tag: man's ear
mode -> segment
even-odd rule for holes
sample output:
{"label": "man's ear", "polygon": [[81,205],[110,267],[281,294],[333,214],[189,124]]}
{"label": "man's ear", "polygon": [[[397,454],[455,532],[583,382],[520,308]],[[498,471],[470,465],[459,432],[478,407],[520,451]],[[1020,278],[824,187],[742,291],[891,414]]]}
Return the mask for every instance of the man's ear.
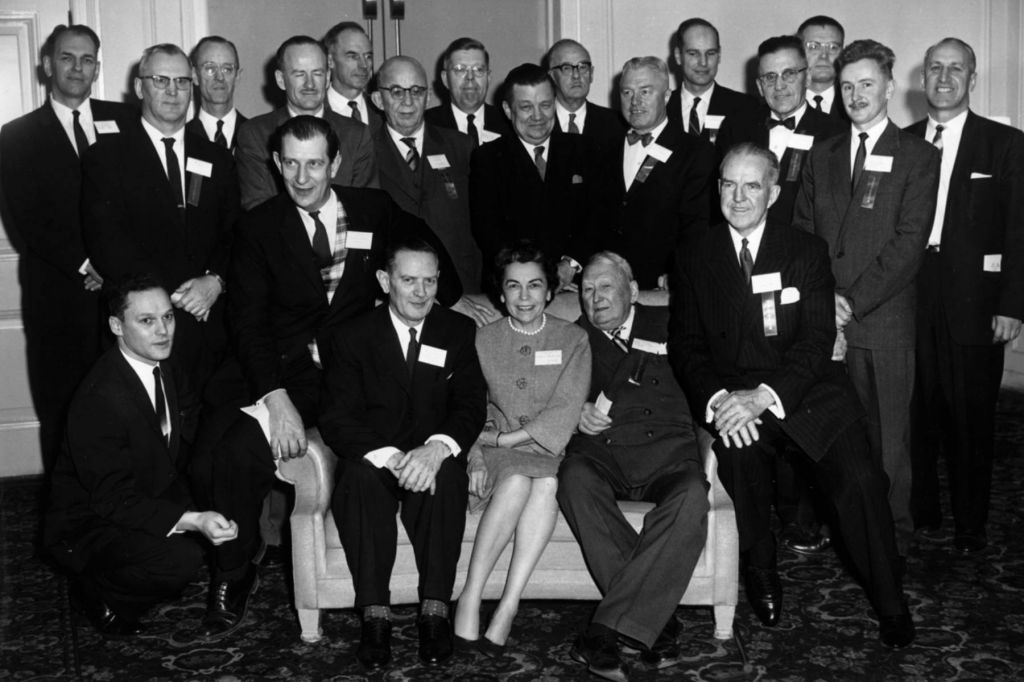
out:
{"label": "man's ear", "polygon": [[[279,152],[275,151],[272,153],[273,163],[278,170],[283,176],[282,165],[280,158]],[[332,175],[333,178],[333,172]]]}
{"label": "man's ear", "polygon": [[630,282],[630,299],[631,303],[637,303],[639,296],[639,288],[637,283],[635,280]]}
{"label": "man's ear", "polygon": [[112,315],[108,317],[108,324],[111,331],[114,335],[120,338],[123,334],[122,321],[116,315]]}
{"label": "man's ear", "polygon": [[52,57],[48,55],[42,57],[42,63],[44,72],[49,79],[53,79],[53,68]]}
{"label": "man's ear", "polygon": [[447,70],[444,68],[442,68],[441,73],[441,80],[446,90],[450,92],[450,88],[448,80]]}
{"label": "man's ear", "polygon": [[285,80],[283,72],[279,70],[275,70],[274,75],[276,83],[280,90],[285,91],[286,89]]}
{"label": "man's ear", "polygon": [[376,108],[382,110],[384,109],[382,97],[379,90],[371,93],[371,100]]}
{"label": "man's ear", "polygon": [[767,207],[771,207],[774,203],[775,204],[781,192],[781,187],[777,184],[773,184],[770,189],[769,197]]}
{"label": "man's ear", "polygon": [[377,280],[384,294],[390,294],[390,284],[389,275],[386,270],[376,270],[376,276]]}
{"label": "man's ear", "polygon": [[502,104],[502,108],[504,113],[511,122],[513,117],[511,109],[507,102],[503,101]]}
{"label": "man's ear", "polygon": [[330,165],[330,177],[334,178],[338,172],[342,161],[342,156],[340,150],[336,154]]}
{"label": "man's ear", "polygon": [[134,77],[134,91],[137,98],[140,102],[143,98],[142,83],[142,79],[139,77]]}

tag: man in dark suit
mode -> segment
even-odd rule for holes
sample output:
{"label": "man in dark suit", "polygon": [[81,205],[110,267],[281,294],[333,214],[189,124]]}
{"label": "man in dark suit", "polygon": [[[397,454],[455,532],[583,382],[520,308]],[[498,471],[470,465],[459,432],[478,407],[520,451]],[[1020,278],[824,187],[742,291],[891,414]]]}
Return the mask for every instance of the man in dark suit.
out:
{"label": "man in dark suit", "polygon": [[[236,359],[218,373],[218,380],[229,386],[236,377],[246,388],[208,421],[191,473],[197,493],[239,524],[239,540],[214,551],[211,595],[203,630],[211,638],[223,637],[236,629],[243,620],[251,593],[256,589],[260,554],[259,516],[264,499],[274,483],[277,459],[304,456],[306,449],[305,429],[315,426],[320,406],[321,371],[332,348],[327,340],[340,323],[373,309],[379,291],[375,272],[383,263],[388,242],[411,234],[434,242],[443,256],[443,273],[454,269],[438,240],[422,222],[399,210],[384,191],[330,185],[340,163],[339,142],[332,126],[322,118],[300,116],[289,119],[274,138],[281,147],[272,153],[285,182],[286,192],[242,216],[228,280],[232,291],[228,313]],[[438,300],[450,306],[460,298],[458,278],[442,275]],[[237,409],[251,404],[250,417]]]}
{"label": "man in dark suit", "polygon": [[868,414],[868,433],[874,455],[882,462],[891,485],[889,497],[901,555],[905,556],[914,531],[910,511],[910,404],[913,388],[916,303],[915,278],[920,267],[934,213],[939,166],[939,153],[924,140],[901,131],[887,118],[887,104],[895,89],[892,77],[893,51],[873,40],[851,42],[837,60],[844,105],[852,122],[851,131],[813,148],[805,166],[792,224],[823,238],[828,243],[836,284],[836,321],[848,348],[845,357],[851,379]]}
{"label": "man in dark suit", "polygon": [[358,658],[368,669],[386,666],[390,659],[390,581],[397,543],[396,515],[399,511],[416,556],[421,604],[418,626],[420,659],[427,664],[443,663],[454,651],[448,613],[464,529],[468,489],[465,455],[485,424],[486,388],[475,347],[475,327],[468,319],[433,305],[437,290],[438,260],[432,246],[411,242],[389,248],[386,270],[379,270],[376,276],[389,302],[339,329],[332,337],[333,352],[325,374],[325,402],[319,425],[325,442],[340,457],[332,509],[353,579],[356,607],[364,612]]}
{"label": "man in dark suit", "polygon": [[558,266],[560,289],[569,286],[582,267],[578,264],[589,255],[583,234],[589,223],[593,185],[597,175],[595,156],[588,140],[580,136],[555,131],[555,91],[547,72],[536,64],[523,64],[511,71],[505,81],[505,100],[502,105],[515,133],[477,149],[473,154],[470,182],[470,205],[474,235],[483,253],[486,275],[490,280],[495,256],[499,251],[520,239],[531,239],[553,260],[561,259]]}
{"label": "man in dark suit", "polygon": [[668,116],[689,134],[702,137],[714,144],[718,131],[726,119],[735,114],[756,109],[757,103],[753,97],[725,87],[715,81],[720,61],[721,51],[718,30],[709,22],[700,18],[691,18],[681,23],[675,34],[674,58],[680,69],[680,87],[674,91],[668,105]]}
{"label": "man in dark suit", "polygon": [[941,148],[941,168],[936,211],[918,284],[917,384],[912,509],[916,526],[937,528],[941,521],[937,457],[940,448],[947,456],[955,530],[954,549],[966,554],[984,550],[992,468],[995,406],[1003,371],[1004,345],[1018,337],[1024,317],[1024,133],[976,115],[969,108],[970,93],[976,82],[976,59],[971,47],[957,38],[946,38],[926,51],[922,80],[929,106],[928,117],[907,130]]}
{"label": "man in dark suit", "polygon": [[668,342],[670,359],[693,409],[704,411],[704,420],[719,436],[714,446],[722,482],[735,502],[748,599],[764,625],[775,626],[781,614],[782,588],[776,567],[775,542],[770,529],[772,461],[781,446],[795,448],[808,458],[823,494],[834,503],[842,538],[880,621],[880,640],[889,647],[904,647],[914,639],[914,626],[903,595],[884,471],[869,449],[864,426],[864,412],[841,366],[830,361],[835,336],[834,282],[824,241],[784,225],[766,222],[768,207],[778,198],[778,161],[770,151],[749,142],[733,148],[722,162],[720,182],[721,208],[727,222],[698,235],[679,250]]}
{"label": "man in dark suit", "polygon": [[485,103],[490,81],[489,55],[483,44],[472,38],[465,37],[454,40],[446,49],[442,58],[441,81],[448,93],[449,101],[426,111],[425,120],[432,125],[455,130],[469,135],[475,146],[489,142],[503,135],[511,134],[510,127],[499,108]]}
{"label": "man in dark suit", "polygon": [[196,512],[182,475],[197,418],[197,404],[182,375],[166,362],[171,353],[175,329],[175,312],[167,293],[154,278],[134,277],[116,284],[111,292],[109,325],[118,345],[102,355],[77,392],[71,404],[64,447],[52,475],[49,506],[44,525],[44,543],[61,565],[73,572],[87,614],[102,635],[120,636],[140,634],[139,617],[155,603],[174,596],[197,574],[202,562],[202,546],[192,530],[216,545],[234,539],[238,526],[214,511]]}
{"label": "man in dark suit", "polygon": [[198,88],[199,110],[186,126],[187,131],[205,138],[219,145],[233,150],[236,144],[238,127],[248,119],[236,110],[234,104],[234,93],[241,70],[236,47],[232,42],[220,36],[215,35],[202,38],[193,49],[190,58]]}
{"label": "man in dark suit", "polygon": [[330,85],[327,90],[326,106],[333,112],[369,126],[373,133],[378,133],[384,121],[381,111],[371,102],[367,89],[373,77],[373,49],[365,30],[359,23],[344,20],[334,26],[325,34],[322,43],[328,54],[328,62],[330,69]]}
{"label": "man in dark suit", "polygon": [[802,42],[808,59],[809,71],[809,83],[806,96],[809,106],[843,122],[848,122],[849,118],[841,98],[837,93],[835,61],[843,49],[845,36],[844,27],[836,20],[830,16],[818,15],[805,20],[798,29],[797,35]]}
{"label": "man in dark suit", "polygon": [[239,130],[237,151],[238,175],[242,207],[248,210],[284,191],[283,181],[273,162],[271,154],[271,136],[284,122],[296,115],[311,115],[323,118],[330,123],[341,143],[341,163],[333,180],[334,184],[356,187],[379,187],[370,129],[326,108],[327,54],[319,42],[308,36],[293,36],[282,43],[276,54],[275,80],[279,88],[285,92],[287,102],[285,106],[247,121]]}
{"label": "man in dark suit", "polygon": [[670,95],[668,66],[656,57],[639,57],[628,60],[623,68],[620,83],[621,110],[625,113],[631,128],[605,159],[603,166],[607,169],[597,195],[604,207],[596,211],[591,233],[585,238],[593,250],[608,249],[622,255],[632,266],[641,290],[665,288],[674,249],[686,232],[700,230],[708,226],[709,190],[714,169],[714,149],[704,139],[686,134],[680,125],[667,117],[667,103]]}
{"label": "man in dark suit", "polygon": [[[667,668],[680,662],[683,656],[676,639],[681,629],[674,614],[706,542],[707,484],[690,410],[666,356],[668,309],[637,305],[639,290],[628,263],[615,253],[601,252],[593,256],[584,270],[580,289],[585,316],[577,322],[587,331],[592,352],[592,378],[589,396],[580,416],[579,434],[571,440],[559,472],[558,500],[603,597],[586,631],[578,639],[570,655],[588,665],[589,671],[607,679],[625,679],[618,651],[619,636],[638,642],[641,661],[650,668]],[[645,516],[643,533],[639,535],[623,517],[616,500],[653,502],[656,506]]]}
{"label": "man in dark suit", "polygon": [[600,152],[618,144],[625,129],[624,121],[617,111],[587,101],[593,79],[593,66],[589,52],[577,41],[566,38],[558,41],[551,46],[543,61],[543,65],[551,75],[556,95],[556,129],[561,132],[580,134],[589,139]]}
{"label": "man in dark suit", "polygon": [[176,352],[171,361],[185,371],[196,390],[201,393],[207,378],[221,359],[226,343],[221,300],[238,203],[234,163],[230,151],[184,130],[192,92],[192,71],[186,54],[176,45],[162,44],[146,49],[139,64],[139,74],[134,81],[135,92],[141,101],[142,116],[126,127],[122,134],[99,140],[83,158],[82,217],[86,251],[101,276],[115,281],[141,269],[156,275],[178,309]]}
{"label": "man in dark suit", "polygon": [[[91,99],[91,87],[98,75],[99,38],[87,25],[58,26],[43,46],[43,68],[49,80],[50,97],[40,108],[6,124],[0,131],[0,182],[2,186],[6,228],[21,256],[18,263],[29,382],[40,431],[40,442],[44,469],[49,472],[59,450],[67,406],[75,389],[99,354],[100,308],[98,293],[103,280],[86,256],[80,228],[79,203],[81,176],[80,156],[98,137],[119,133],[137,114],[124,105]],[[60,314],[54,312],[59,302]]]}

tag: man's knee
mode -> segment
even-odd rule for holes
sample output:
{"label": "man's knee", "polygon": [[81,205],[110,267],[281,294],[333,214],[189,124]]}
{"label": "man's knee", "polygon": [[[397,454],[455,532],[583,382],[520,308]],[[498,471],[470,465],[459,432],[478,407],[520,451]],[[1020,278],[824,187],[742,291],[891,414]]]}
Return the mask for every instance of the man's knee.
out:
{"label": "man's knee", "polygon": [[439,492],[449,490],[460,491],[466,491],[468,488],[468,477],[465,467],[453,457],[449,457],[444,459],[435,476],[435,495]]}

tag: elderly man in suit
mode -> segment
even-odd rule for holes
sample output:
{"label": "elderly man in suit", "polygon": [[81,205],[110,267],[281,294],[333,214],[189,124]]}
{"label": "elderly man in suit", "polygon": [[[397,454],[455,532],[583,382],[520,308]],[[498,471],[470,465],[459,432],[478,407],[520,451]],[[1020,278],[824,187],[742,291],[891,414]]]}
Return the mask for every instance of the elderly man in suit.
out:
{"label": "elderly man in suit", "polygon": [[195,78],[198,84],[199,110],[186,126],[188,132],[202,136],[223,147],[234,149],[237,137],[238,127],[248,119],[236,110],[234,103],[234,94],[241,69],[236,47],[233,42],[217,35],[203,37],[197,44],[190,55]]}
{"label": "elderly man in suit", "polygon": [[692,407],[703,411],[703,419],[719,436],[714,445],[721,479],[735,502],[748,599],[764,625],[774,626],[781,616],[782,590],[777,571],[774,538],[770,529],[772,459],[782,446],[795,448],[808,458],[819,486],[835,506],[842,538],[880,622],[880,640],[889,647],[902,647],[914,640],[914,625],[903,596],[885,474],[869,449],[861,406],[841,366],[830,360],[835,337],[834,282],[824,241],[785,225],[767,221],[768,208],[779,196],[777,159],[768,149],[745,142],[729,151],[722,163],[720,184],[721,208],[727,222],[698,235],[679,250],[669,336],[669,356]]}
{"label": "elderly man in suit", "polygon": [[[583,272],[580,290],[584,315],[578,322],[588,334],[592,353],[592,383],[580,417],[580,433],[571,440],[559,472],[558,501],[579,542],[602,598],[586,631],[578,638],[571,655],[588,666],[589,671],[607,679],[626,679],[618,649],[618,638],[623,637],[640,650],[640,661],[652,669],[666,668],[681,662],[682,654],[676,639],[681,630],[674,614],[706,540],[707,484],[690,410],[666,357],[668,310],[638,304],[639,289],[628,262],[610,251],[593,255]],[[619,511],[616,500],[648,501],[656,505],[645,517],[643,534],[637,534]]]}
{"label": "elderly man in suit", "polygon": [[[49,472],[59,451],[65,413],[73,392],[99,354],[99,291],[103,280],[86,256],[80,225],[81,156],[99,137],[118,133],[138,115],[128,107],[91,98],[91,90],[99,72],[99,37],[85,25],[57,26],[42,49],[43,69],[49,81],[50,96],[41,107],[4,125],[0,132],[0,184],[3,194],[5,227],[20,252],[19,277],[22,289],[22,322],[25,330],[28,374],[36,414],[40,424],[40,438],[44,469]],[[60,315],[54,312],[59,301]]]}
{"label": "elderly man in suit", "polygon": [[330,85],[327,90],[327,106],[334,112],[369,126],[375,134],[384,122],[381,112],[371,104],[367,89],[373,77],[373,47],[365,30],[358,22],[344,21],[332,26],[325,35],[322,42],[327,53],[330,70]]}
{"label": "elderly man in suit", "polygon": [[328,109],[325,105],[327,76],[327,53],[319,42],[308,36],[298,35],[285,40],[277,50],[275,61],[275,82],[286,95],[286,105],[271,112],[254,118],[242,125],[238,133],[237,161],[242,207],[247,210],[280,194],[284,187],[283,180],[273,161],[271,153],[271,135],[289,118],[299,115],[311,115],[327,119],[341,143],[341,162],[333,179],[334,184],[356,187],[379,187],[369,128]]}
{"label": "elderly man in suit", "polygon": [[702,137],[714,144],[719,129],[731,115],[755,109],[758,104],[753,97],[725,87],[716,82],[721,55],[721,49],[718,31],[710,22],[701,18],[690,18],[680,24],[675,35],[674,58],[680,69],[680,87],[674,91],[668,105],[669,117],[691,135]]}
{"label": "elderly man in suit", "polygon": [[851,121],[850,131],[812,149],[806,164],[794,214],[794,225],[822,237],[828,244],[836,282],[836,324],[842,330],[847,346],[846,361],[852,382],[868,414],[868,433],[874,455],[882,462],[890,482],[889,497],[901,556],[905,556],[913,534],[910,506],[911,472],[910,449],[910,403],[914,384],[915,358],[916,276],[921,264],[935,209],[940,154],[925,141],[902,131],[887,118],[887,104],[895,90],[892,73],[894,52],[873,40],[860,40],[848,45],[837,60],[843,102]]}
{"label": "elderly man in suit", "polygon": [[992,469],[995,406],[1003,371],[1004,345],[1019,336],[1024,315],[1024,133],[973,114],[968,105],[977,77],[974,49],[958,38],[946,38],[926,50],[922,79],[928,103],[928,117],[907,129],[941,149],[941,167],[936,210],[918,283],[917,386],[912,509],[916,525],[935,529],[941,521],[937,460],[940,449],[947,455],[955,529],[954,548],[965,555],[983,550],[987,546],[986,525]]}
{"label": "elderly man in suit", "polygon": [[390,659],[390,579],[396,553],[398,512],[410,538],[419,572],[420,615],[418,620],[419,658],[426,664],[442,663],[452,655],[453,643],[448,612],[464,528],[468,490],[466,454],[483,427],[486,410],[486,388],[475,346],[475,326],[466,318],[434,306],[439,274],[437,253],[425,241],[394,244],[377,278],[389,302],[339,329],[331,338],[332,354],[325,375],[325,403],[319,423],[324,440],[339,457],[337,480],[331,506],[353,580],[356,608],[363,610],[363,625],[357,657],[366,668],[386,667]]}
{"label": "elderly man in suit", "polygon": [[591,140],[598,149],[609,148],[618,143],[625,129],[622,117],[615,111],[588,101],[593,78],[593,65],[590,54],[583,45],[572,39],[565,38],[553,43],[543,60],[543,65],[551,75],[556,95],[556,130],[573,134],[580,134]]}
{"label": "elderly man in suit", "polygon": [[428,123],[440,127],[457,130],[468,135],[475,146],[492,141],[500,136],[512,133],[507,122],[498,107],[485,103],[490,82],[489,54],[483,44],[474,38],[464,37],[455,40],[447,47],[442,57],[441,81],[448,93],[449,101],[427,110],[425,118]]}
{"label": "elderly man in suit", "polygon": [[[216,508],[239,522],[239,540],[214,552],[210,601],[203,628],[206,635],[215,639],[231,633],[241,624],[258,577],[258,563],[262,553],[258,520],[263,500],[274,484],[277,459],[304,456],[307,446],[305,430],[315,425],[320,408],[322,369],[329,359],[331,334],[342,322],[373,309],[378,292],[375,272],[384,262],[385,249],[392,240],[411,235],[431,241],[442,255],[443,272],[452,271],[451,261],[433,233],[419,220],[399,210],[383,190],[331,186],[341,159],[334,127],[322,118],[299,116],[287,120],[275,136],[273,157],[285,181],[285,192],[243,216],[229,276],[232,293],[228,312],[236,359],[218,375],[227,385],[236,377],[248,389],[209,420],[193,469],[194,485]],[[462,293],[456,277],[444,277],[437,297],[446,305],[454,304]],[[238,412],[239,405],[251,405],[247,415]]]}
{"label": "elderly man in suit", "polygon": [[805,20],[798,29],[797,35],[802,42],[808,59],[809,77],[807,92],[808,105],[843,122],[849,121],[841,96],[837,96],[835,60],[843,50],[845,35],[843,26],[831,16],[818,15]]}
{"label": "elderly man in suit", "polygon": [[111,287],[109,326],[118,343],[101,357],[77,391],[69,412],[67,436],[51,480],[49,507],[44,524],[44,542],[59,563],[73,572],[86,612],[100,633],[106,636],[127,636],[142,633],[139,617],[157,602],[174,596],[199,572],[203,548],[194,532],[216,545],[233,540],[238,526],[214,511],[196,511],[182,474],[194,432],[198,404],[183,375],[166,362],[171,354],[175,330],[175,311],[165,290],[151,277],[132,277]]}
{"label": "elderly man in suit", "polygon": [[177,45],[159,44],[144,50],[134,82],[135,92],[141,101],[142,114],[121,133],[100,139],[83,157],[82,220],[87,253],[98,271],[108,279],[117,280],[140,270],[154,273],[169,292],[178,311],[176,352],[171,361],[184,370],[199,393],[226,349],[222,298],[238,203],[235,167],[230,151],[185,130],[192,92],[192,69],[186,54]]}

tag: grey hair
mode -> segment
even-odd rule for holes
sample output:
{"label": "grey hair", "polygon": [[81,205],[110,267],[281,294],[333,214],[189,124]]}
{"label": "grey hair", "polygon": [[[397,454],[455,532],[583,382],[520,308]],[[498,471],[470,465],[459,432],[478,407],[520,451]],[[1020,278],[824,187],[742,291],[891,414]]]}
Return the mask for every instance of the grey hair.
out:
{"label": "grey hair", "polygon": [[147,73],[148,62],[155,54],[163,54],[173,56],[181,56],[191,67],[191,62],[187,54],[177,45],[170,43],[161,43],[149,47],[144,50],[138,65],[138,73],[141,75],[153,75]]}
{"label": "grey hair", "polygon": [[632,269],[628,261],[620,255],[610,250],[606,250],[595,253],[591,256],[587,262],[588,267],[600,261],[609,263],[619,269],[629,283],[635,281]]}
{"label": "grey hair", "polygon": [[669,82],[669,70],[665,61],[655,56],[646,56],[644,57],[635,57],[630,59],[623,65],[622,74],[623,79],[630,71],[638,70],[645,68],[649,68],[658,72],[659,76],[667,89]]}

